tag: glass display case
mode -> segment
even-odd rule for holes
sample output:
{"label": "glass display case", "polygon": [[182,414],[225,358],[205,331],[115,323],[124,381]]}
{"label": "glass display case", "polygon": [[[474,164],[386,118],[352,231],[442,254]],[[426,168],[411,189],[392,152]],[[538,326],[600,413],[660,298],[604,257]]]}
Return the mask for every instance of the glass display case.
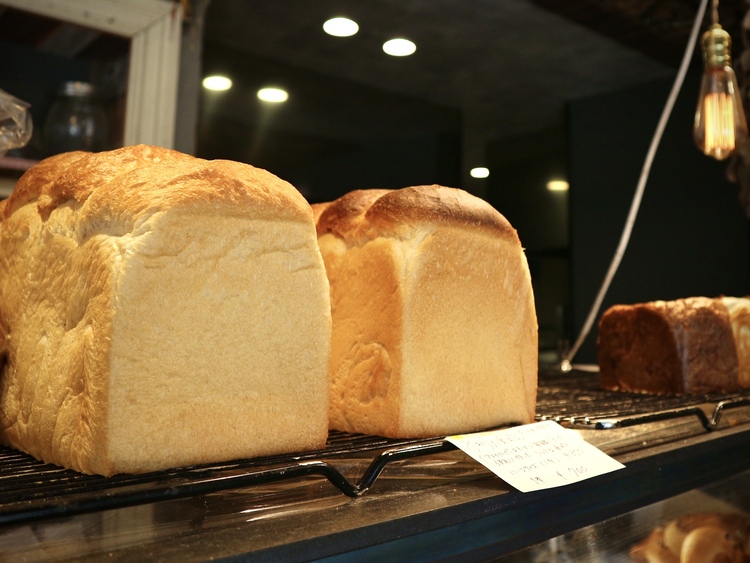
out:
{"label": "glass display case", "polygon": [[[713,560],[709,555],[722,554],[727,556],[727,561],[744,561],[747,556],[748,526],[750,522],[750,473],[744,472],[729,478],[720,480],[710,485],[692,490],[551,539],[502,559],[509,562],[533,561],[582,562],[609,561],[613,562],[689,560],[709,561]],[[700,549],[705,555],[694,555]],[[719,530],[719,538],[713,531]]]}

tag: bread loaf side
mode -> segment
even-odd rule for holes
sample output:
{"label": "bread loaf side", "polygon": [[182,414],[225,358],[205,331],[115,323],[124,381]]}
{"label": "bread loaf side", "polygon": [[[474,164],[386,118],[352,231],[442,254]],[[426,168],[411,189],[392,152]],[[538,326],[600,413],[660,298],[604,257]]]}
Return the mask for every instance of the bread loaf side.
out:
{"label": "bread loaf side", "polygon": [[88,473],[142,472],[186,465],[315,448],[325,445],[327,429],[330,316],[328,285],[317,244],[312,210],[295,188],[265,171],[229,161],[206,161],[154,147],[136,146],[98,154],[70,153],[47,159],[27,172],[0,211],[0,307],[5,359],[0,386],[0,441],[44,460]]}
{"label": "bread loaf side", "polygon": [[731,392],[750,386],[750,299],[691,297],[683,299],[613,306],[603,314],[599,324],[598,351],[601,382],[606,389],[659,394],[700,394],[712,392]]}
{"label": "bread loaf side", "polygon": [[420,186],[398,190],[356,190],[318,209],[318,236],[331,288],[333,330],[331,361],[331,427],[340,430],[396,437],[438,436],[487,428],[513,422],[524,423],[534,419],[537,382],[537,324],[527,261],[516,233],[504,217],[485,202],[460,190],[438,186]]}

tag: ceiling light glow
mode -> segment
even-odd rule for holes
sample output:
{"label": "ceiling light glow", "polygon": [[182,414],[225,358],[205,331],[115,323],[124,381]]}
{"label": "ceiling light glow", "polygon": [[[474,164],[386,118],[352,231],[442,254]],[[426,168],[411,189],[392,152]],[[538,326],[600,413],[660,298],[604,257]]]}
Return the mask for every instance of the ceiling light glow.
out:
{"label": "ceiling light glow", "polygon": [[551,191],[559,191],[557,192],[567,191],[569,188],[569,182],[562,180],[552,180],[547,183],[547,189]]}
{"label": "ceiling light glow", "polygon": [[392,56],[402,57],[412,55],[416,50],[416,45],[410,40],[402,38],[396,38],[385,42],[382,47],[384,52]]}
{"label": "ceiling light glow", "polygon": [[284,90],[280,88],[274,87],[266,87],[260,89],[257,93],[257,97],[261,100],[265,102],[274,103],[280,103],[284,102],[288,100],[288,93]]}
{"label": "ceiling light glow", "polygon": [[232,87],[232,81],[228,77],[219,75],[212,75],[204,78],[202,82],[203,87],[208,90],[217,91],[226,91]]}
{"label": "ceiling light glow", "polygon": [[490,172],[488,168],[484,167],[475,167],[470,170],[471,177],[476,178],[487,178]]}
{"label": "ceiling light glow", "polygon": [[337,37],[347,37],[355,35],[358,32],[359,28],[358,24],[353,20],[343,17],[337,17],[327,20],[323,25],[323,29],[328,34]]}

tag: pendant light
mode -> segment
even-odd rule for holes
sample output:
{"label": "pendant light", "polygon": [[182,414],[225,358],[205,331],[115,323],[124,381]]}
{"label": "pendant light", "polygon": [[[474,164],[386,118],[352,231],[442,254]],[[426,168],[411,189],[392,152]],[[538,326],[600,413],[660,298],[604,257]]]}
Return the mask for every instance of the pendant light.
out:
{"label": "pendant light", "polygon": [[694,138],[697,145],[704,154],[719,160],[726,159],[739,146],[747,140],[748,128],[736,78],[731,61],[731,38],[718,22],[718,0],[713,0],[712,25],[703,35],[701,39],[705,69],[703,74],[694,123]]}

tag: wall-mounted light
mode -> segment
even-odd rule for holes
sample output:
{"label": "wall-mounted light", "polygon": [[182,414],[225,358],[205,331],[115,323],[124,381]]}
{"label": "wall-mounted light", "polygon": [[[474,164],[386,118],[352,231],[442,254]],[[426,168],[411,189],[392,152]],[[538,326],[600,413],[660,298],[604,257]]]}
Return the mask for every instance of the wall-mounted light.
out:
{"label": "wall-mounted light", "polygon": [[272,103],[282,103],[288,100],[288,93],[284,90],[280,88],[276,87],[265,87],[258,90],[257,97],[262,101]]}
{"label": "wall-mounted light", "polygon": [[547,183],[546,187],[550,191],[557,192],[561,192],[568,191],[569,187],[569,183],[564,180],[552,180]]}
{"label": "wall-mounted light", "polygon": [[487,178],[490,173],[489,169],[485,167],[475,167],[470,170],[470,176],[474,178]]}
{"label": "wall-mounted light", "polygon": [[385,42],[382,47],[385,53],[392,56],[402,57],[412,55],[416,50],[416,44],[409,40],[402,38],[395,38]]}
{"label": "wall-mounted light", "polygon": [[747,141],[748,129],[735,74],[732,68],[731,57],[731,38],[718,22],[718,0],[713,1],[713,22],[709,30],[704,33],[701,39],[705,69],[703,74],[694,122],[694,139],[701,152],[718,160],[726,159],[741,144]]}
{"label": "wall-mounted light", "polygon": [[323,24],[323,28],[326,33],[332,36],[339,37],[349,37],[354,35],[358,32],[359,28],[358,24],[354,21],[348,18],[342,17],[336,17],[328,20]]}
{"label": "wall-mounted light", "polygon": [[229,90],[232,86],[232,80],[226,76],[220,75],[212,75],[204,78],[202,82],[203,87],[208,90],[215,91],[224,91]]}

